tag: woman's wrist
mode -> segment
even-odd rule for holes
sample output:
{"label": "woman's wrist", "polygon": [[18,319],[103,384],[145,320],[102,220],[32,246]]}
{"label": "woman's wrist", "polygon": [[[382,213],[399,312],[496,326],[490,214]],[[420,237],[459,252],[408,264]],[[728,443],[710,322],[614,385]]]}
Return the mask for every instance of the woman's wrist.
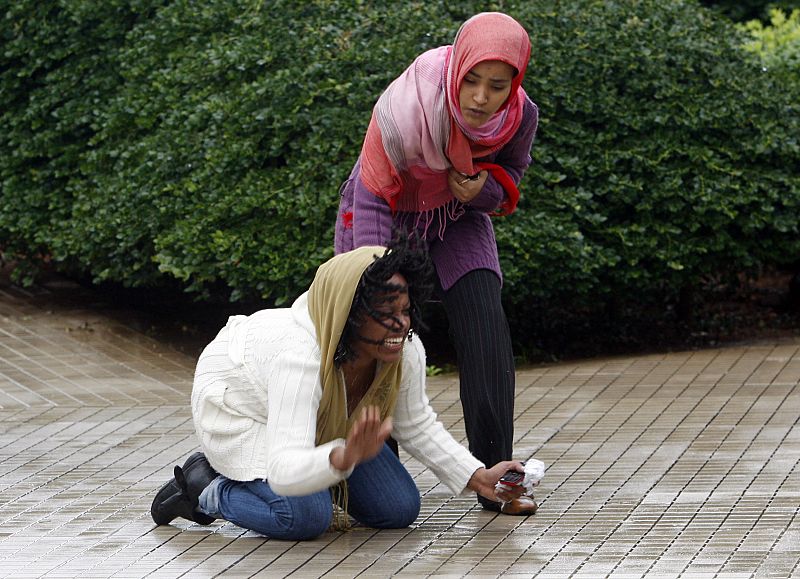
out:
{"label": "woman's wrist", "polygon": [[353,464],[347,464],[346,450],[344,446],[340,446],[333,449],[329,455],[329,462],[334,469],[341,471],[347,471]]}
{"label": "woman's wrist", "polygon": [[344,447],[336,447],[330,452],[329,459],[331,465],[334,469],[339,470],[347,470],[342,468],[344,456]]}
{"label": "woman's wrist", "polygon": [[503,201],[506,193],[496,180],[487,178],[479,193],[467,204],[474,209],[488,213],[497,209]]}
{"label": "woman's wrist", "polygon": [[467,488],[473,491],[477,492],[483,489],[482,479],[485,474],[487,469],[484,467],[480,467],[475,470],[467,483]]}

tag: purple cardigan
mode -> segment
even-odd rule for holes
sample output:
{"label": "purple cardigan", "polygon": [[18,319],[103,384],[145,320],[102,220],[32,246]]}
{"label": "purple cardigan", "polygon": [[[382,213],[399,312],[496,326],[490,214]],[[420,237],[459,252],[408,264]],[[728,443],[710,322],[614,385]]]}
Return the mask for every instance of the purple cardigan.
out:
{"label": "purple cardigan", "polygon": [[[365,245],[385,245],[391,238],[393,225],[408,229],[417,228],[428,242],[432,260],[443,289],[447,290],[466,273],[478,269],[489,269],[502,278],[493,227],[488,215],[504,201],[505,191],[490,174],[479,194],[467,204],[462,204],[454,198],[454,202],[421,218],[421,214],[400,212],[393,215],[387,202],[369,191],[360,178],[360,162],[357,162],[348,179],[339,190],[341,196],[335,231],[335,253],[339,254]],[[529,98],[524,107],[521,125],[510,141],[498,151],[477,161],[493,162],[503,167],[517,185],[531,162],[530,152],[538,123],[538,108]]]}

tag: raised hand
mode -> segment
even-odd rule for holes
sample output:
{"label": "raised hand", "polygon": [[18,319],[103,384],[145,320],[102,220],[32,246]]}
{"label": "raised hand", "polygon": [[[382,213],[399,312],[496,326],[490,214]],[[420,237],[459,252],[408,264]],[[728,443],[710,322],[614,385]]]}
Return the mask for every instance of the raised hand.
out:
{"label": "raised hand", "polygon": [[380,416],[380,409],[376,406],[369,406],[364,408],[360,417],[354,422],[346,440],[345,446],[334,449],[330,455],[330,462],[337,470],[346,470],[362,462],[369,460],[379,453],[392,430],[392,418],[388,417],[382,422]]}

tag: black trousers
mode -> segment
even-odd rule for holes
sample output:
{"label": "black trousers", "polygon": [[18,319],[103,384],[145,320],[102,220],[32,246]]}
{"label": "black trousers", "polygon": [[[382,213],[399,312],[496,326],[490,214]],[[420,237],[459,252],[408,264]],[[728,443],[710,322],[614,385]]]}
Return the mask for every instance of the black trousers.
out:
{"label": "black trousers", "polygon": [[470,452],[489,467],[500,461],[512,459],[515,370],[509,325],[501,303],[501,284],[495,273],[484,268],[467,273],[447,291],[439,291],[448,319],[450,336],[456,351],[460,383],[460,394]]}

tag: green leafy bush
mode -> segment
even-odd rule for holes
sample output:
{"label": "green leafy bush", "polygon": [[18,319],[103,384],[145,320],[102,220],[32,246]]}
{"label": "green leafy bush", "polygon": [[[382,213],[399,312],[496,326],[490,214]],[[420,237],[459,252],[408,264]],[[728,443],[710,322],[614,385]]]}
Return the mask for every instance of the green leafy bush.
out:
{"label": "green leafy bush", "polygon": [[[307,284],[317,264],[332,253],[332,228],[338,187],[357,156],[372,104],[382,88],[426,46],[445,42],[462,14],[451,16],[442,6],[419,3],[378,8],[363,2],[211,2],[174,2],[159,7],[117,38],[123,45],[108,59],[114,63],[113,78],[122,80],[98,107],[99,112],[85,136],[83,154],[68,176],[71,196],[58,207],[70,218],[67,227],[48,238],[47,250],[58,261],[90,273],[96,281],[112,280],[135,286],[158,284],[165,274],[181,280],[192,292],[230,287],[232,299],[256,295],[282,301]],[[453,25],[442,33],[442,19]]]}
{"label": "green leafy bush", "polygon": [[[338,189],[358,155],[373,104],[384,87],[423,50],[449,42],[465,17],[490,6],[476,2],[371,3],[364,0],[260,1],[249,0],[60,2],[24,0],[4,7],[3,50],[0,56],[0,248],[8,258],[32,265],[44,259],[75,273],[134,286],[176,283],[199,296],[258,297],[280,303],[297,295],[309,282],[317,264],[330,255]],[[506,277],[506,296],[523,320],[536,307],[559,303],[594,309],[609,301],[667,300],[706,277],[794,259],[798,252],[797,104],[776,76],[765,72],[758,59],[741,48],[743,38],[730,23],[691,2],[573,0],[568,2],[515,1],[496,6],[518,18],[531,33],[534,57],[524,86],[540,106],[541,124],[518,213],[496,221],[500,253]]]}
{"label": "green leafy bush", "polygon": [[790,10],[797,7],[797,0],[701,0],[701,4],[711,7],[735,21],[740,22],[747,21],[753,19],[762,19],[767,20],[770,9],[781,9]]}
{"label": "green leafy bush", "polygon": [[770,24],[765,26],[760,20],[754,20],[740,26],[740,29],[745,30],[752,39],[744,44],[745,48],[759,55],[765,67],[778,74],[785,74],[790,82],[796,83],[800,82],[800,9],[796,9],[788,14],[779,9],[771,9],[770,14]]}
{"label": "green leafy bush", "polygon": [[[115,0],[62,2],[22,0],[18,2],[3,2],[0,62],[0,239],[0,248],[7,259],[21,259],[17,275],[30,281],[34,271],[32,259],[49,259],[64,232],[69,229],[73,197],[80,186],[74,182],[79,177],[82,158],[90,148],[89,142],[107,99],[114,95],[122,80],[115,70],[116,53],[124,41],[125,32],[150,10],[146,3]],[[64,261],[70,261],[76,256],[62,255]]]}
{"label": "green leafy bush", "polygon": [[542,122],[533,153],[534,164],[525,181],[521,214],[497,223],[501,255],[511,291],[508,296],[523,305],[526,299],[559,296],[572,304],[585,297],[593,307],[606,300],[641,301],[674,297],[708,276],[742,271],[762,263],[782,263],[796,259],[800,245],[798,234],[798,126],[797,101],[740,49],[741,39],[731,25],[688,2],[594,2],[586,0],[560,4],[559,10],[541,10],[523,3],[516,15],[526,24],[534,39],[534,62],[525,86],[541,108]]}

